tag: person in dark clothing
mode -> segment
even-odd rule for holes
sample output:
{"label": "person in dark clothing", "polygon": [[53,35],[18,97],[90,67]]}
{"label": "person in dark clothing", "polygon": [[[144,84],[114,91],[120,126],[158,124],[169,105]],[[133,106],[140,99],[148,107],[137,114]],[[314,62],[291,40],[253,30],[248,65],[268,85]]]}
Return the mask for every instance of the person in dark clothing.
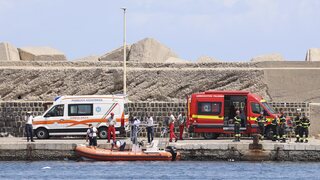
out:
{"label": "person in dark clothing", "polygon": [[280,119],[279,126],[279,136],[281,140],[281,142],[284,142],[282,143],[286,142],[286,131],[285,133],[286,127],[286,115],[283,111],[281,108],[280,113],[281,114],[279,118]]}
{"label": "person in dark clothing", "polygon": [[294,142],[300,142],[300,138],[301,138],[300,136],[301,124],[300,109],[297,109],[296,115],[293,122],[294,126],[294,130],[296,137],[296,141]]}
{"label": "person in dark clothing", "polygon": [[272,121],[271,126],[273,134],[272,142],[273,141],[277,141],[279,139],[278,130],[279,122],[280,120],[278,116],[276,114],[276,116]]}
{"label": "person in dark clothing", "polygon": [[265,135],[265,131],[266,117],[265,118],[263,110],[260,114],[260,115],[257,119],[259,129],[260,139],[263,140]]}
{"label": "person in dark clothing", "polygon": [[93,146],[91,147],[95,148],[97,147],[97,135],[98,131],[97,128],[92,126],[92,124],[89,124],[89,129],[87,131],[86,141],[88,142],[89,139],[89,146]]}
{"label": "person in dark clothing", "polygon": [[310,125],[310,120],[305,116],[304,115],[301,119],[300,137],[301,138],[303,139],[300,139],[300,142],[303,142],[308,143],[309,127]]}
{"label": "person in dark clothing", "polygon": [[153,127],[154,126],[153,117],[149,115],[151,114],[147,113],[146,117],[147,125],[147,133],[148,143],[150,144],[153,140],[154,136],[154,132]]}
{"label": "person in dark clothing", "polygon": [[235,136],[234,134],[235,137],[234,142],[240,142],[240,136],[241,136],[240,132],[241,122],[240,112],[238,109],[236,112],[236,116],[234,118],[234,132]]}
{"label": "person in dark clothing", "polygon": [[33,136],[33,125],[32,127],[33,119],[32,112],[27,112],[27,114],[25,118],[26,123],[25,128],[26,133],[27,137],[27,141],[28,143],[30,138],[32,143],[33,141],[34,143]]}
{"label": "person in dark clothing", "polygon": [[111,144],[111,150],[112,152],[114,148],[118,149],[120,151],[124,151],[125,150],[126,142],[124,141],[118,140],[114,142]]}

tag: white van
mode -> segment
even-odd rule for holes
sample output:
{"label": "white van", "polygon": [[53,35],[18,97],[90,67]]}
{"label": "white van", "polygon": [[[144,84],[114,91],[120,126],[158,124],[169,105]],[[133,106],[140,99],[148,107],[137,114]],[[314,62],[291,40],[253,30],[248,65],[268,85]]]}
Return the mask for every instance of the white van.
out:
{"label": "white van", "polygon": [[107,138],[107,128],[106,119],[112,111],[116,119],[116,123],[115,127],[118,134],[120,130],[127,130],[129,114],[127,105],[128,101],[127,97],[123,95],[90,95],[86,96],[65,96],[57,97],[52,106],[41,116],[34,117],[33,128],[37,137],[40,139],[46,139],[52,136],[84,135],[85,135],[88,128],[88,124],[92,124],[93,126],[98,128],[100,138]]}

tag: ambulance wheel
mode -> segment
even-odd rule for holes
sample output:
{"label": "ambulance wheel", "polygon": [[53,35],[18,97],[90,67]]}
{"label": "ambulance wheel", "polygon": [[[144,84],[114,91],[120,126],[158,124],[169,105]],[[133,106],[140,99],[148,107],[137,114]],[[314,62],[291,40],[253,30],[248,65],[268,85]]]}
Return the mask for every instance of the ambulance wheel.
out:
{"label": "ambulance wheel", "polygon": [[219,135],[220,134],[214,133],[203,133],[203,137],[206,139],[217,139]]}
{"label": "ambulance wheel", "polygon": [[39,139],[48,139],[49,137],[49,133],[47,129],[45,128],[38,128],[36,131],[36,137]]}
{"label": "ambulance wheel", "polygon": [[100,127],[98,130],[99,138],[103,139],[107,139],[108,132],[106,127]]}

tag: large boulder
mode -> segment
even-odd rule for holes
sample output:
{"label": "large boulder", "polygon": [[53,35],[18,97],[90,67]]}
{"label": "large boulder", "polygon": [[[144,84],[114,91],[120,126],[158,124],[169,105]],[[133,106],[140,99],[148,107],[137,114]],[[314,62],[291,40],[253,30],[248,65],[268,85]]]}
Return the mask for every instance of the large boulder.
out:
{"label": "large boulder", "polygon": [[20,59],[19,53],[17,48],[10,44],[5,42],[1,42],[3,43],[0,43],[0,61],[19,61]]}
{"label": "large boulder", "polygon": [[278,53],[274,53],[272,54],[262,55],[254,57],[250,60],[253,62],[257,62],[270,61],[284,61],[284,59],[282,55]]}
{"label": "large boulder", "polygon": [[146,38],[144,39],[139,41],[133,44],[132,44],[130,52],[129,59],[130,61],[145,62],[165,62],[168,58],[172,57],[176,58],[178,57],[171,49],[160,43],[154,39],[150,38]]}
{"label": "large boulder", "polygon": [[320,48],[312,48],[308,50],[307,52],[306,59],[304,60],[309,61],[320,61]]}
{"label": "large boulder", "polygon": [[60,51],[56,49],[49,47],[25,47],[23,48],[18,48],[20,54],[21,60],[30,61],[66,61],[66,57],[63,52]]}
{"label": "large boulder", "polygon": [[[123,54],[124,54],[123,50],[124,50],[123,46],[121,47],[111,51],[100,57],[99,58],[100,61],[123,61]],[[130,52],[131,45],[127,45],[126,47],[127,61],[129,60],[128,56]]]}

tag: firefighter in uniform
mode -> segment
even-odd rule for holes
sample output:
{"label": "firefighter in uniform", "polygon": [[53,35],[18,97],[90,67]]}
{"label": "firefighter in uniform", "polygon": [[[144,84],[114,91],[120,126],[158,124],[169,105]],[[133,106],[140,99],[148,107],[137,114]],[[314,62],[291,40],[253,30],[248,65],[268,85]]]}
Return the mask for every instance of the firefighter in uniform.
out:
{"label": "firefighter in uniform", "polygon": [[170,111],[169,116],[169,121],[170,137],[169,142],[172,142],[173,138],[175,138],[175,142],[179,141],[178,140],[178,139],[174,132],[175,128],[174,126],[176,121],[176,119],[172,113]]}
{"label": "firefighter in uniform", "polygon": [[260,139],[263,140],[264,138],[265,133],[265,129],[266,117],[265,118],[264,113],[262,110],[259,117],[257,117],[258,127],[259,127]]}
{"label": "firefighter in uniform", "polygon": [[301,119],[300,137],[301,138],[303,139],[300,139],[300,142],[303,142],[308,143],[308,139],[309,129],[308,129],[310,125],[310,120],[305,116],[304,115]]}
{"label": "firefighter in uniform", "polygon": [[296,117],[294,119],[294,123],[293,121],[294,125],[294,130],[296,137],[296,141],[294,142],[300,142],[300,135],[301,123],[301,119],[299,109],[298,109],[296,113]]}
{"label": "firefighter in uniform", "polygon": [[279,126],[279,136],[281,140],[281,142],[284,142],[282,143],[286,142],[286,135],[285,130],[286,132],[286,114],[282,111],[284,110],[280,110],[280,114],[281,114],[279,118],[280,119]]}
{"label": "firefighter in uniform", "polygon": [[116,123],[116,118],[115,120],[114,114],[115,113],[111,112],[109,117],[107,118],[108,132],[108,139],[107,143],[110,143],[111,134],[112,134],[113,142],[117,141],[116,140],[115,127],[114,127]]}
{"label": "firefighter in uniform", "polygon": [[235,136],[234,134],[235,137],[234,142],[240,142],[240,133],[241,121],[240,112],[238,109],[236,112],[236,116],[234,118],[234,132]]}
{"label": "firefighter in uniform", "polygon": [[281,120],[279,118],[276,114],[276,116],[272,121],[271,126],[273,134],[272,142],[273,141],[277,141],[279,139],[278,130],[279,121]]}

